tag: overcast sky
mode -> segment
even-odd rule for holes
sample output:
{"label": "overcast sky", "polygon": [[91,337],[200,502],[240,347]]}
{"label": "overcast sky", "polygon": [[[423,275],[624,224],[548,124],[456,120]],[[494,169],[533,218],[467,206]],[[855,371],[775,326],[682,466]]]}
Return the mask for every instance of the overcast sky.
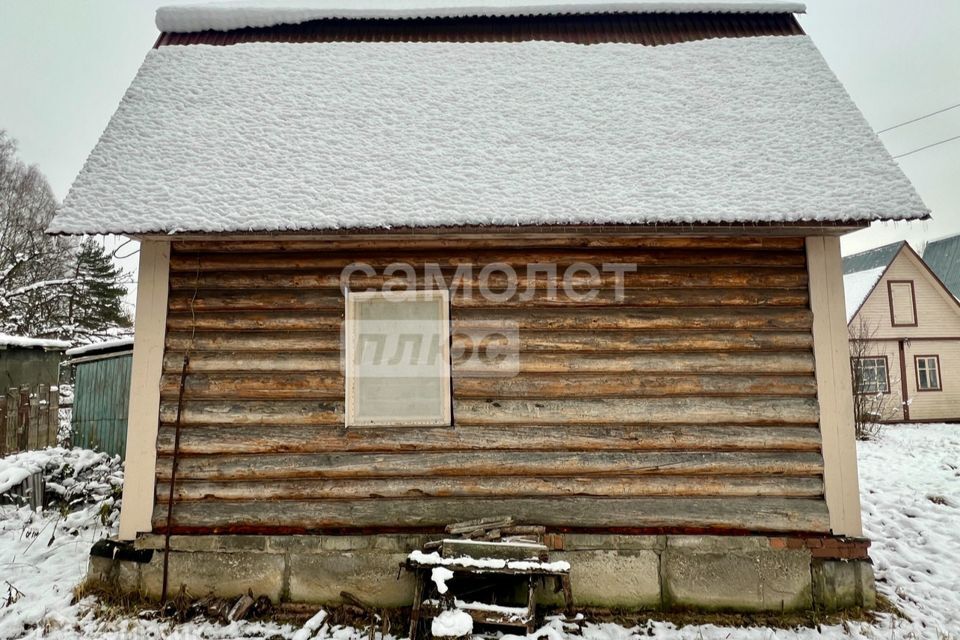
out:
{"label": "overcast sky", "polygon": [[[37,165],[48,177],[58,198],[62,200],[157,36],[152,17],[156,6],[178,3],[172,0],[0,0],[0,127],[19,141],[20,157]],[[960,103],[960,0],[807,0],[808,13],[800,20],[875,131]],[[960,232],[960,139],[897,160],[932,212],[931,222],[885,223],[843,238],[845,254],[905,238],[915,243]],[[890,152],[895,155],[960,134],[960,107],[925,120],[881,135]]]}

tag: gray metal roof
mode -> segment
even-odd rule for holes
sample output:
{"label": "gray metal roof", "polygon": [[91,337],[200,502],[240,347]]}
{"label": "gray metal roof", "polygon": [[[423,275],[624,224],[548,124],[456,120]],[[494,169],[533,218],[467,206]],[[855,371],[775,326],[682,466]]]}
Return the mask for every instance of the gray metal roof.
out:
{"label": "gray metal roof", "polygon": [[886,245],[848,256],[843,258],[843,274],[849,274],[888,266],[889,264],[897,254],[904,243],[904,240]]}
{"label": "gray metal roof", "polygon": [[923,259],[931,269],[936,274],[955,297],[960,297],[960,234],[928,243],[923,254]]}

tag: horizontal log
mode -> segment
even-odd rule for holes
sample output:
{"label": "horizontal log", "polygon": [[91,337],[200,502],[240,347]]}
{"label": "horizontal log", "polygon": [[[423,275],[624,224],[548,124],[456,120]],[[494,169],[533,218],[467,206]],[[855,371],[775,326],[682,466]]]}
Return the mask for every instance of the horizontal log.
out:
{"label": "horizontal log", "polygon": [[405,248],[442,250],[487,248],[498,249],[513,247],[527,249],[554,247],[587,248],[594,247],[665,248],[689,248],[710,249],[725,248],[771,250],[801,250],[804,246],[804,237],[679,236],[620,234],[605,233],[601,234],[569,233],[565,234],[523,233],[494,235],[490,234],[468,236],[453,233],[429,236],[393,233],[376,235],[368,234],[353,237],[329,236],[320,239],[300,240],[289,238],[270,240],[235,239],[225,242],[216,240],[174,241],[173,254],[220,253],[275,253],[359,250],[368,251],[380,248],[390,249],[399,245]]}
{"label": "horizontal log", "polygon": [[[221,372],[334,372],[338,373],[342,371],[341,354],[335,351],[317,352],[309,349],[305,352],[290,351],[280,352],[266,348],[262,351],[227,351],[217,352],[195,351],[190,354],[189,374]],[[169,346],[163,362],[164,373],[180,373],[184,351],[170,350]],[[329,345],[331,349],[338,349],[338,345]],[[253,346],[258,346],[259,342],[253,341]],[[294,333],[292,337],[303,336]]]}
{"label": "horizontal log", "polygon": [[[691,375],[647,374],[612,376],[601,374],[568,374],[558,375],[535,373],[501,377],[460,375],[454,377],[453,391],[456,398],[566,398],[704,396],[732,396],[755,395],[811,396],[816,394],[816,383],[812,375],[796,376]],[[182,378],[184,386],[184,397],[190,399],[343,399],[345,391],[345,379],[339,372],[301,373],[286,372],[270,375],[261,372],[221,373],[189,373],[183,378],[177,368],[162,376],[161,391],[163,397],[177,399]]]}
{"label": "horizontal log", "polygon": [[[626,273],[600,270],[595,276],[581,271],[571,271],[568,275],[562,268],[552,277],[532,266],[516,273],[513,282],[521,292],[531,287],[544,289],[552,286],[562,292],[564,281],[578,289],[584,286],[612,289],[618,287],[629,289],[730,288],[765,289],[804,289],[808,284],[806,269],[781,267],[771,268],[672,268],[646,267]],[[343,274],[340,269],[309,272],[285,271],[216,271],[173,274],[170,279],[171,290],[196,290],[321,289],[340,290],[345,283],[354,291],[370,289],[383,290],[385,283],[396,284],[398,276],[379,273],[372,276],[362,272]],[[479,292],[481,284],[495,290],[502,290],[511,280],[502,271],[490,271],[480,278],[481,269],[457,273],[455,269],[446,268],[426,274],[422,269],[416,272],[413,284],[418,288],[459,288]],[[405,275],[400,279],[405,285],[410,284]]]}
{"label": "horizontal log", "polygon": [[[262,372],[240,373],[206,373],[190,372],[183,378],[185,399],[259,399],[264,400],[287,399],[343,399],[345,392],[345,378],[338,372],[297,373],[285,372],[271,376]],[[180,372],[175,369],[161,377],[161,397],[176,400],[179,394],[181,378]]]}
{"label": "horizontal log", "polygon": [[[453,522],[476,517],[478,513],[490,516],[510,516],[520,525],[535,524],[557,529],[593,529],[692,528],[776,532],[829,532],[829,519],[825,502],[819,499],[781,498],[636,498],[553,497],[549,498],[493,498],[485,499],[439,498],[378,500],[284,501],[225,501],[207,500],[179,503],[174,507],[170,533],[302,533],[383,528],[389,530],[435,530]],[[153,518],[154,532],[167,532],[166,506],[156,505]]]}
{"label": "horizontal log", "polygon": [[[342,425],[344,420],[343,402],[336,401],[304,401],[298,400],[250,401],[238,400],[216,401],[190,400],[184,402],[180,414],[181,424],[190,425],[219,424],[274,425],[292,424],[311,425]],[[160,411],[160,421],[173,424],[177,420],[178,406],[176,399],[161,400]]]}
{"label": "horizontal log", "polygon": [[[183,480],[266,480],[270,479],[468,476],[524,476],[555,477],[615,475],[820,475],[823,471],[822,455],[812,452],[582,452],[503,451],[481,452],[424,452],[381,454],[355,453],[179,456],[176,476]],[[172,457],[163,455],[157,459],[157,479],[169,481]]]}
{"label": "horizontal log", "polygon": [[524,268],[531,262],[561,265],[584,263],[594,265],[599,269],[605,264],[622,264],[663,267],[722,266],[739,268],[746,267],[804,267],[806,255],[801,251],[768,251],[729,249],[642,249],[624,248],[577,250],[550,249],[533,252],[526,248],[512,250],[495,248],[491,249],[468,249],[455,253],[448,251],[367,251],[359,254],[355,251],[322,253],[314,252],[266,254],[262,253],[198,254],[171,254],[170,271],[192,274],[208,271],[230,271],[341,269],[351,264],[362,263],[378,269],[398,264],[417,266],[427,264],[435,264],[442,268],[468,264],[479,268],[493,264],[504,264]]}
{"label": "horizontal log", "polygon": [[[645,352],[737,351],[776,351],[795,350],[808,352],[812,349],[813,341],[811,332],[765,332],[754,331],[702,332],[682,332],[648,331],[644,332],[608,331],[570,331],[554,332],[520,331],[519,336],[519,348],[524,357],[530,352],[566,352],[578,355],[591,352],[614,352],[618,353]],[[465,341],[454,334],[454,347],[461,350],[465,345]]]}
{"label": "horizontal log", "polygon": [[643,398],[685,396],[699,397],[760,395],[773,396],[815,396],[817,383],[812,375],[802,376],[687,375],[630,375],[580,374],[568,373],[561,375],[523,374],[507,377],[494,377],[490,376],[472,377],[465,375],[454,378],[454,397],[502,399],[517,398]]}
{"label": "horizontal log", "polygon": [[815,372],[812,354],[792,352],[776,353],[673,353],[641,354],[635,355],[627,353],[556,353],[523,352],[519,359],[505,359],[498,361],[483,361],[478,358],[469,358],[454,366],[454,375],[476,372],[486,373],[500,369],[514,371],[519,367],[518,373],[634,373],[657,374],[684,373],[697,374],[713,373],[734,374],[802,374]]}
{"label": "horizontal log", "polygon": [[[621,291],[582,287],[574,290],[515,289],[509,297],[494,289],[455,292],[451,300],[453,308],[472,308],[597,307],[722,307],[755,306],[778,307],[804,307],[809,303],[806,289],[674,289],[668,290],[646,289],[625,289]],[[344,308],[345,300],[339,292],[331,290],[238,289],[228,290],[174,291],[169,298],[169,308],[173,311],[265,311],[330,309],[339,311]]]}
{"label": "horizontal log", "polygon": [[174,331],[204,330],[227,331],[324,331],[340,332],[343,320],[343,308],[323,311],[235,312],[207,312],[199,311],[193,314],[189,312],[169,312],[167,319],[167,329]]}
{"label": "horizontal log", "polygon": [[[643,332],[599,331],[574,331],[552,332],[523,331],[519,333],[519,347],[522,354],[521,362],[525,362],[530,353],[569,353],[573,358],[592,353],[615,353],[623,355],[628,353],[731,352],[774,352],[797,351],[808,357],[814,344],[810,331],[801,332],[749,331],[697,332],[653,331]],[[340,331],[259,332],[255,331],[228,332],[200,330],[196,332],[172,330],[166,334],[167,350],[259,352],[268,353],[278,351],[339,352],[342,346]],[[467,337],[455,333],[452,338],[455,351],[462,351],[468,344]]]}
{"label": "horizontal log", "polygon": [[[751,330],[774,331],[779,330],[810,331],[813,316],[807,309],[769,309],[761,308],[739,309],[602,309],[454,309],[452,313],[454,328],[488,327],[501,325],[541,331],[590,331],[605,330],[632,331],[665,329],[696,330]],[[314,329],[318,318],[314,316],[306,318],[303,325],[290,325],[288,319],[295,315],[288,310],[279,310],[266,314],[252,314],[260,321],[270,319],[286,323],[282,329]],[[342,322],[341,315],[332,310],[320,316],[326,327],[338,330]],[[260,325],[250,329],[265,329],[273,327]],[[230,314],[211,314],[210,317],[225,316]],[[228,326],[211,327],[220,329]]]}
{"label": "horizontal log", "polygon": [[[453,362],[454,375],[477,373],[486,374],[500,370],[522,373],[684,373],[771,374],[802,374],[814,372],[813,354],[796,352],[772,353],[674,353],[640,354],[618,353],[584,353],[562,354],[526,352],[518,359],[492,360],[482,361],[477,358],[458,359]],[[195,351],[191,353],[190,373],[239,372],[342,372],[342,355],[334,352],[308,353],[294,351],[280,352],[267,349],[261,351]],[[184,351],[168,350],[164,358],[164,372],[180,373]]]}
{"label": "horizontal log", "polygon": [[[278,351],[295,351],[321,355],[340,357],[342,344],[340,331],[294,332],[235,332],[227,333],[216,331],[185,331],[169,330],[166,335],[165,343],[168,351],[233,351],[271,354]],[[198,354],[194,353],[192,358],[197,358]]]}
{"label": "horizontal log", "polygon": [[[609,309],[525,309],[503,308],[495,309],[453,308],[453,332],[500,327],[540,331],[575,331],[726,330],[779,330],[810,331],[812,324],[812,314],[808,309],[790,308],[651,309],[617,307]],[[341,331],[343,309],[330,309],[325,311],[222,311],[172,312],[168,315],[167,326],[171,331],[198,330],[241,331]]]}
{"label": "horizontal log", "polygon": [[[651,424],[814,424],[818,423],[818,406],[814,398],[783,397],[707,398],[668,397],[664,398],[627,399],[620,398],[553,400],[502,399],[498,400],[454,399],[453,414],[458,425]],[[343,424],[343,403],[339,401],[317,400],[188,400],[182,406],[181,423],[189,425],[224,424],[305,425]],[[174,423],[177,415],[176,399],[166,399],[161,402],[161,422]]]}
{"label": "horizontal log", "polygon": [[[823,481],[818,477],[764,477],[708,476],[624,477],[581,477],[569,478],[501,477],[416,478],[252,481],[236,482],[178,481],[174,494],[175,502],[209,499],[226,500],[300,500],[431,497],[494,497],[567,496],[586,495],[602,497],[687,496],[718,496],[730,497],[773,496],[803,498],[815,498],[823,495]],[[159,482],[156,488],[156,502],[166,504],[170,494],[170,482]]]}
{"label": "horizontal log", "polygon": [[613,330],[621,331],[666,330],[811,330],[812,314],[808,309],[770,309],[762,308],[740,309],[631,309],[615,308],[602,310],[558,309],[541,310],[515,309],[453,309],[453,332],[479,327],[488,328],[497,326],[516,327],[521,330],[552,331],[580,331]]}
{"label": "horizontal log", "polygon": [[[404,429],[392,427],[349,429],[337,426],[304,426],[214,425],[181,429],[180,452],[185,455],[212,454],[364,452],[393,453],[397,452],[518,450],[645,451],[668,450],[701,451],[781,450],[818,452],[822,444],[818,428],[781,425],[767,427],[700,425],[599,426],[595,425],[533,426],[508,425]],[[176,429],[168,423],[159,429],[157,448],[161,455],[173,454]]]}
{"label": "horizontal log", "polygon": [[796,398],[792,397],[772,398],[755,397],[745,398],[682,398],[534,400],[505,399],[495,400],[454,399],[454,415],[458,425],[553,424],[714,424],[720,423],[739,424],[773,424],[780,423],[813,424],[818,423],[818,406],[815,398]]}

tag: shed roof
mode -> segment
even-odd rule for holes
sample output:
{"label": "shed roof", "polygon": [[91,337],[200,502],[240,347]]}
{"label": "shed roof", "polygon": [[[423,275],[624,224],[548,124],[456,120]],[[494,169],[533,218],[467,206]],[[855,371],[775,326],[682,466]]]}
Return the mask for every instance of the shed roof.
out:
{"label": "shed roof", "polygon": [[66,351],[67,356],[73,358],[92,356],[98,356],[106,354],[124,353],[132,350],[134,343],[134,337],[127,337],[99,342],[72,348]]}
{"label": "shed roof", "polygon": [[[227,46],[162,47],[151,52],[73,186],[50,230],[68,233],[145,233],[335,230],[465,226],[846,223],[926,217],[927,210],[806,35],[735,37],[653,47],[620,44],[576,45],[542,41],[462,43],[250,43]],[[636,16],[605,16],[626,26]]]}
{"label": "shed roof", "polygon": [[925,247],[923,253],[923,260],[940,279],[946,287],[955,297],[960,298],[960,234],[930,242]]}
{"label": "shed roof", "polygon": [[53,339],[39,339],[0,333],[0,350],[8,348],[33,348],[42,349],[50,351],[64,351],[70,347],[70,343],[66,341]]}

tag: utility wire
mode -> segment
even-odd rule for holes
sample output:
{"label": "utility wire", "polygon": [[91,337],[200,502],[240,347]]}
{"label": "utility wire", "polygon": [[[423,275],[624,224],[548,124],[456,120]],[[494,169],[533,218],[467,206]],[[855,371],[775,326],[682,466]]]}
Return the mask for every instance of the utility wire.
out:
{"label": "utility wire", "polygon": [[959,107],[960,107],[960,103],[958,103],[953,105],[904,122],[892,126],[884,129],[877,132],[878,135],[925,119],[953,109]]}
{"label": "utility wire", "polygon": [[933,143],[924,146],[904,153],[892,156],[895,159],[904,157],[945,143],[959,139],[960,139],[960,135],[958,135],[953,137]]}

